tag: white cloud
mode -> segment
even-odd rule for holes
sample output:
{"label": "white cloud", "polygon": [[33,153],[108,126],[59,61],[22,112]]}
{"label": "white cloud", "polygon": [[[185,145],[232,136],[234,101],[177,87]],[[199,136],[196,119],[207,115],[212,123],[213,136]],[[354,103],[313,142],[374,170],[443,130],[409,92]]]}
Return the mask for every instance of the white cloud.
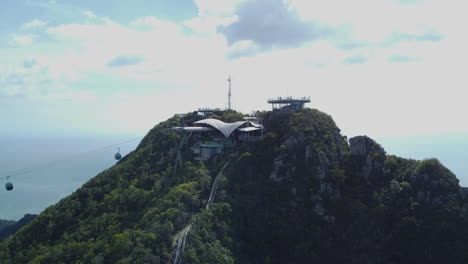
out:
{"label": "white cloud", "polygon": [[72,100],[77,100],[91,102],[91,101],[95,101],[97,100],[97,96],[95,92],[93,91],[72,91],[65,93],[67,99]]}
{"label": "white cloud", "polygon": [[12,42],[12,45],[22,46],[26,46],[30,45],[33,41],[33,37],[32,36],[24,35],[16,35],[15,37],[14,35],[11,44]]}
{"label": "white cloud", "polygon": [[110,60],[107,64],[108,66],[114,68],[123,67],[132,66],[140,64],[144,61],[144,58],[142,56],[134,55],[120,55]]}
{"label": "white cloud", "polygon": [[93,19],[98,17],[92,12],[93,11],[88,10],[84,12],[84,15],[88,18]]}
{"label": "white cloud", "polygon": [[322,2],[303,0],[292,0],[291,5],[300,16],[304,19],[316,19],[323,23],[343,30],[342,34],[338,36],[340,41],[348,40],[346,41],[363,42],[369,44],[384,44],[388,42],[391,35],[399,35],[408,37],[421,40],[425,40],[423,36],[430,32],[441,32],[441,25],[447,24],[446,17],[439,15],[446,12],[452,14],[457,7],[451,6],[454,2],[449,3],[437,0],[423,2],[411,5],[401,4],[393,0],[367,0],[347,1],[333,0]]}
{"label": "white cloud", "polygon": [[[233,82],[233,104],[236,109],[246,112],[256,109],[269,109],[266,99],[273,96],[289,95],[298,96],[311,96],[311,106],[330,113],[347,135],[366,134],[374,136],[450,131],[468,131],[468,125],[460,121],[468,110],[463,101],[463,89],[467,84],[463,71],[468,55],[464,52],[467,42],[463,29],[465,17],[458,8],[435,1],[406,5],[387,0],[380,1],[362,0],[351,2],[332,0],[319,3],[303,0],[288,1],[288,8],[293,8],[305,20],[314,20],[337,29],[338,33],[326,39],[302,42],[287,49],[263,50],[252,39],[240,40],[229,46],[225,37],[217,31],[220,25],[227,26],[239,20],[236,9],[243,1],[231,0],[214,1],[198,0],[199,16],[188,21],[177,23],[152,17],[141,17],[126,25],[88,13],[86,23],[72,23],[49,27],[41,45],[31,45],[20,53],[13,48],[0,52],[3,67],[0,72],[0,94],[5,95],[27,95],[33,97],[46,97],[50,100],[71,100],[88,102],[101,120],[112,115],[112,127],[116,128],[145,130],[176,112],[192,111],[199,107],[225,107],[227,100],[227,75],[231,73]],[[16,45],[34,43],[35,36],[14,35]],[[452,11],[453,16],[443,19],[436,13],[437,7],[442,12]],[[132,67],[108,67],[110,62],[117,60],[118,64]],[[142,117],[135,121],[134,116]]]}
{"label": "white cloud", "polygon": [[231,16],[235,11],[236,7],[237,7],[244,2],[248,0],[219,0],[215,1],[207,0],[194,0],[199,10],[199,17],[207,17],[211,16],[224,17]]}
{"label": "white cloud", "polygon": [[44,27],[47,23],[41,20],[35,19],[27,23],[23,24],[21,28],[25,30],[39,28]]}
{"label": "white cloud", "polygon": [[218,30],[218,26],[227,26],[235,22],[238,18],[235,16],[224,17],[208,16],[204,16],[202,17],[196,17],[190,20],[184,22],[184,25],[192,30],[195,34],[201,34],[205,36],[209,36],[216,35]]}
{"label": "white cloud", "polygon": [[181,29],[181,27],[175,23],[172,22],[159,19],[149,16],[145,16],[147,17],[139,18],[131,22],[130,25],[131,25],[138,29],[155,30],[161,31],[162,30],[166,32],[179,32]]}
{"label": "white cloud", "polygon": [[[139,83],[144,82],[143,88],[148,86],[147,82],[158,82],[157,90],[166,89],[163,87],[185,87],[191,83],[203,83],[212,73],[224,68],[225,41],[220,37],[215,36],[208,38],[192,36],[182,32],[181,26],[171,22],[161,20],[151,17],[147,17],[136,20],[128,26],[119,24],[111,20],[98,17],[94,23],[82,24],[66,24],[50,27],[44,32],[48,35],[44,38],[52,40],[35,46],[25,52],[26,57],[21,58],[12,56],[10,60],[26,68],[36,68],[37,66],[32,58],[39,53],[47,58],[48,72],[63,77],[67,81],[59,84],[73,90],[76,83],[87,82],[87,87],[94,87],[98,91],[111,91],[104,88],[102,81],[89,76],[107,76],[106,80],[127,78],[128,83],[135,83],[132,88],[139,90]],[[131,60],[132,67],[108,68],[110,62],[125,55],[126,63],[129,64],[128,54],[132,55]],[[21,90],[23,94],[31,96],[41,96],[41,92],[33,92],[28,89]],[[148,28],[142,31],[140,26],[149,26]],[[138,62],[132,59],[138,57]],[[59,93],[63,90],[53,90]],[[222,72],[223,77],[228,73]],[[5,55],[10,54],[4,50]],[[205,68],[205,63],[210,66]],[[216,70],[212,69],[215,64]]]}
{"label": "white cloud", "polygon": [[286,48],[297,47],[304,43],[310,42],[315,40],[326,39],[335,33],[335,29],[326,26],[316,21],[310,20],[303,20],[298,15],[289,5],[282,0],[253,0],[241,4],[236,10],[237,20],[229,25],[225,26],[219,26],[218,30],[224,34],[229,44],[231,45],[239,41],[252,41],[256,44],[263,50],[270,50],[274,48]]}
{"label": "white cloud", "polygon": [[253,41],[249,40],[245,40],[243,41],[239,41],[235,43],[230,47],[228,52],[227,55],[228,58],[236,59],[242,57],[248,56],[252,56],[256,54],[260,51],[260,49]]}
{"label": "white cloud", "polygon": [[51,93],[59,92],[64,89],[67,81],[65,77],[56,72],[53,72],[48,65],[42,65],[35,62],[34,67],[4,67],[0,68],[0,95],[5,96],[25,96],[32,97],[45,96]]}

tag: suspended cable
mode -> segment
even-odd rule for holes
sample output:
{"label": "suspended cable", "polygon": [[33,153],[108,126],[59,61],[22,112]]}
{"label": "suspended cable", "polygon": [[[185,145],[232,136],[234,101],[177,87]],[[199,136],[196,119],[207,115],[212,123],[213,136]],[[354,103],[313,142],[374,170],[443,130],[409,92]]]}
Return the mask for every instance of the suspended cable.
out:
{"label": "suspended cable", "polygon": [[118,143],[106,146],[101,147],[96,149],[84,152],[76,155],[68,156],[68,157],[37,165],[8,172],[10,173],[3,173],[7,175],[7,176],[0,177],[0,181],[11,177],[29,173],[30,172],[54,166],[58,164],[69,160],[74,159],[85,157],[95,152],[114,147],[121,145],[130,143],[142,139],[142,137],[141,137],[125,141]]}

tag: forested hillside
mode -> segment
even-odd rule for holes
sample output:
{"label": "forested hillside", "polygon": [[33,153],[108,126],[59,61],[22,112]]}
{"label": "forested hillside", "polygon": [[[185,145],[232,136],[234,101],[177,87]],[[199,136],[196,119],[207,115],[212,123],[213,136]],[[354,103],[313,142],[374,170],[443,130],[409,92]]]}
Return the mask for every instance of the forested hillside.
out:
{"label": "forested hillside", "polygon": [[37,215],[27,214],[24,217],[17,221],[18,222],[12,221],[0,220],[0,241],[1,241],[17,232],[20,228],[32,221]]}
{"label": "forested hillside", "polygon": [[[48,208],[28,225],[0,244],[0,263],[173,263],[177,239],[184,228],[193,222],[181,255],[183,263],[468,263],[468,226],[467,205],[462,191],[455,176],[435,159],[420,161],[404,159],[386,154],[382,147],[368,137],[358,137],[348,140],[342,135],[330,116],[317,110],[305,109],[296,113],[278,111],[261,113],[266,131],[264,139],[258,142],[243,145],[207,162],[194,161],[189,147],[194,142],[183,133],[171,131],[171,127],[191,124],[202,117],[190,112],[182,119],[176,116],[155,126],[142,141],[136,150],[125,157],[114,166],[96,176],[67,198]],[[215,199],[209,210],[205,208],[214,178],[228,160],[230,161],[218,183]],[[243,115],[231,111],[215,113],[217,118],[229,122],[241,119]]]}

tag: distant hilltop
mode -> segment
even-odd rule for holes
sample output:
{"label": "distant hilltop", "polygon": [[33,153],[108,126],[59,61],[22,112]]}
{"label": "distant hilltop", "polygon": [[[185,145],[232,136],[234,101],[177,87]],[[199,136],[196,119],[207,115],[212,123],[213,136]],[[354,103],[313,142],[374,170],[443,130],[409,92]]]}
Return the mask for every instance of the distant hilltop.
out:
{"label": "distant hilltop", "polygon": [[30,214],[25,214],[24,217],[17,221],[12,221],[0,220],[0,241],[1,241],[14,234],[15,233],[24,226],[32,221],[38,215]]}

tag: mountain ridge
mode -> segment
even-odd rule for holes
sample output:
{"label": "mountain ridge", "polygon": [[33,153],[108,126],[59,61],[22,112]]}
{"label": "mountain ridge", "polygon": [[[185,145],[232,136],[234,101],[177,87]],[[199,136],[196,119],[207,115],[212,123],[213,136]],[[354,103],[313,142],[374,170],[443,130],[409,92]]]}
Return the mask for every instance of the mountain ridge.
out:
{"label": "mountain ridge", "polygon": [[10,220],[0,220],[0,230],[4,229],[4,228],[9,226],[15,223],[16,223],[16,221]]}
{"label": "mountain ridge", "polygon": [[[181,256],[184,263],[410,263],[418,262],[439,263],[443,260],[461,264],[468,258],[465,248],[468,237],[466,203],[455,175],[434,159],[420,161],[404,159],[386,154],[382,147],[370,138],[362,136],[346,140],[330,116],[315,109],[305,109],[298,112],[273,111],[260,113],[267,132],[260,142],[244,144],[233,150],[204,162],[193,160],[191,149],[192,137],[182,145],[184,135],[169,130],[182,122],[178,115],[156,125],[140,143],[136,150],[123,158],[113,167],[100,173],[71,195],[47,209],[16,234],[0,244],[0,263],[172,263],[174,250],[173,239],[192,219],[198,219],[188,234],[185,249]],[[204,208],[209,196],[212,182],[226,160],[232,160],[218,183],[218,192],[210,210]],[[239,120],[242,115],[233,111],[217,112],[215,117],[228,123]],[[202,118],[196,112],[185,115],[183,123],[191,124]]]}
{"label": "mountain ridge", "polygon": [[[25,214],[22,218],[17,221],[5,221],[9,223],[5,226],[0,227],[0,241],[1,241],[17,232],[21,228],[26,225],[34,219],[34,218],[38,216],[34,214]],[[4,221],[4,220],[0,220],[0,221]]]}

